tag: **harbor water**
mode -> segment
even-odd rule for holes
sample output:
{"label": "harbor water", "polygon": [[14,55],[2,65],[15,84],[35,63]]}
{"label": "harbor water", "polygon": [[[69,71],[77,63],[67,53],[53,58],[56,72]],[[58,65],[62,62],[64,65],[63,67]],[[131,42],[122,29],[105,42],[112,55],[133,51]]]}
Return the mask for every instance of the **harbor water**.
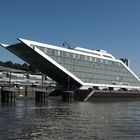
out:
{"label": "harbor water", "polygon": [[36,104],[34,100],[25,100],[19,99],[21,100],[17,100],[15,104],[0,104],[0,140],[140,140],[140,101],[133,100],[109,101],[105,101],[79,102],[66,103],[58,99],[49,99],[47,104]]}

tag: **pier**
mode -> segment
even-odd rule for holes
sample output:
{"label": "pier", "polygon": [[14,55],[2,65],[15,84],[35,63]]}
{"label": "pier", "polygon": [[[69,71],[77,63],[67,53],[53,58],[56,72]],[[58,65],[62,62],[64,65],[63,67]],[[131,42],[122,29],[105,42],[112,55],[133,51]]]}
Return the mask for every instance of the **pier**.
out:
{"label": "pier", "polygon": [[16,98],[16,91],[11,89],[1,89],[1,102],[4,103],[11,103],[15,102]]}
{"label": "pier", "polygon": [[88,90],[78,90],[75,94],[75,100],[78,101],[92,101],[90,100],[94,101],[96,99],[104,99],[104,100],[112,98],[117,99],[119,100],[120,98],[127,99],[140,99],[140,91],[135,90],[137,91],[129,90],[131,91],[126,91],[110,90],[100,90],[94,89],[90,89]]}
{"label": "pier", "polygon": [[74,97],[74,92],[72,91],[66,91],[62,92],[62,101],[71,102],[75,100]]}
{"label": "pier", "polygon": [[37,90],[35,93],[35,101],[37,102],[44,103],[48,101],[48,92],[41,90]]}

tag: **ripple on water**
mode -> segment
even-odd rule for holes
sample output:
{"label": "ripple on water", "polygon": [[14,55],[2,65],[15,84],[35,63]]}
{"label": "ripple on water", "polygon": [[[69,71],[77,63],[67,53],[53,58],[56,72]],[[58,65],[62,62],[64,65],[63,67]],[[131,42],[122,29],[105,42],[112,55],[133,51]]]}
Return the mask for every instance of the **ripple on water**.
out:
{"label": "ripple on water", "polygon": [[102,101],[98,102],[82,102],[64,103],[60,101],[50,100],[46,105],[40,104],[35,104],[35,102],[31,100],[18,100],[14,106],[0,106],[0,140],[16,139],[47,140],[59,140],[73,139],[77,140],[78,139],[83,140],[87,139],[96,140],[105,140],[103,139],[111,140],[115,139],[124,140],[140,139],[140,101],[130,101],[124,102],[120,101],[114,102],[106,102]]}

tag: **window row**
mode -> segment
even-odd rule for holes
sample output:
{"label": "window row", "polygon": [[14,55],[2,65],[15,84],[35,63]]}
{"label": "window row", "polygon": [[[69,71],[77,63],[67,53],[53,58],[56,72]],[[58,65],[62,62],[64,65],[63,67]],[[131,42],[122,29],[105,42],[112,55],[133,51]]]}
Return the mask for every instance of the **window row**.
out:
{"label": "window row", "polygon": [[59,57],[64,58],[62,57],[67,58],[71,58],[75,60],[75,59],[84,61],[93,62],[101,63],[109,65],[113,65],[120,66],[122,65],[120,63],[109,60],[106,60],[99,58],[89,56],[77,54],[63,51],[53,49],[49,48],[46,48],[38,46],[39,49],[51,57]]}

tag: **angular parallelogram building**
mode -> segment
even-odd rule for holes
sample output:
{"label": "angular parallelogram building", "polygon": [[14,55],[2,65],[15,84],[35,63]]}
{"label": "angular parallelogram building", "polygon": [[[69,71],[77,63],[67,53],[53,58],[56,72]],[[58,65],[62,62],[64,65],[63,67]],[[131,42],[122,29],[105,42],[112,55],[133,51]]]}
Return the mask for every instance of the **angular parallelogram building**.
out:
{"label": "angular parallelogram building", "polygon": [[136,89],[140,89],[140,80],[128,66],[121,60],[117,59],[112,55],[102,50],[91,50],[77,47],[75,48],[66,48],[37,42],[18,38],[19,42],[19,43],[11,45],[5,45],[1,44],[2,46],[26,62],[32,65],[37,69],[57,82],[64,87],[68,89],[85,88],[93,87],[104,88],[117,88]]}

